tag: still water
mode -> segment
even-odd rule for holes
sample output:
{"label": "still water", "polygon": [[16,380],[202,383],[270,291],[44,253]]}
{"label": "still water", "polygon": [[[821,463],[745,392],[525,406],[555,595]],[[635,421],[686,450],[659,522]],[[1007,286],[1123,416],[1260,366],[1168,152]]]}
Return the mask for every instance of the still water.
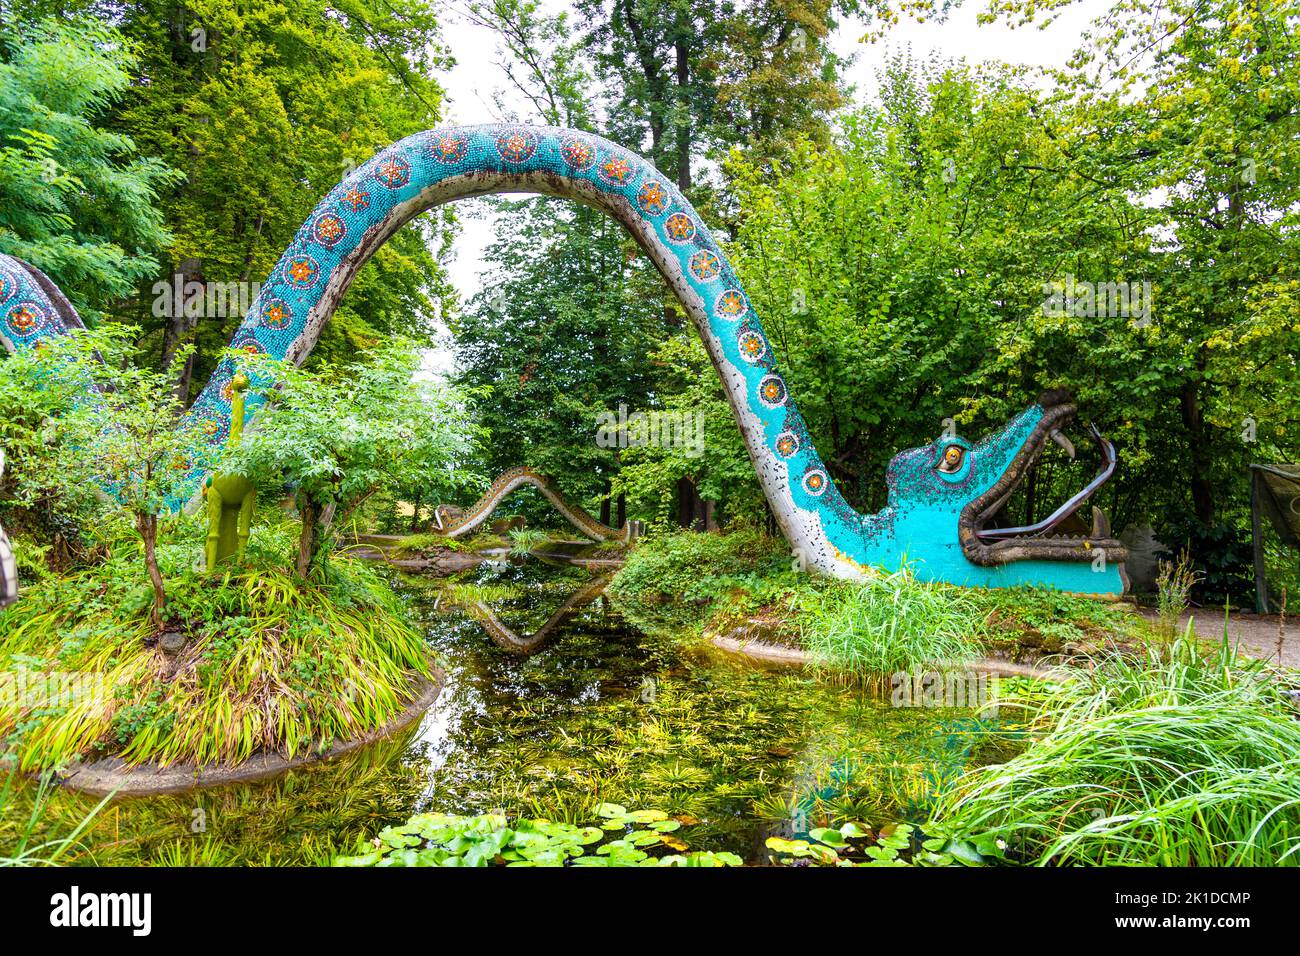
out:
{"label": "still water", "polygon": [[[407,575],[396,582],[447,670],[447,684],[423,720],[402,734],[327,765],[296,771],[274,781],[173,796],[120,800],[104,810],[81,840],[85,848],[64,862],[91,864],[320,863],[414,813],[429,810],[462,813],[504,810],[507,814],[586,822],[602,800],[691,818],[690,849],[730,850],[753,862],[765,862],[767,836],[797,834],[830,821],[854,820],[877,826],[922,815],[927,799],[966,768],[995,757],[997,742],[968,711],[904,708],[856,688],[829,683],[794,669],[764,667],[662,632],[648,633],[632,626],[603,590],[608,574],[531,560],[488,564],[449,579]],[[42,831],[65,834],[96,801],[59,792],[44,817]],[[0,817],[0,847],[6,844],[30,804],[30,794],[18,794]]]}

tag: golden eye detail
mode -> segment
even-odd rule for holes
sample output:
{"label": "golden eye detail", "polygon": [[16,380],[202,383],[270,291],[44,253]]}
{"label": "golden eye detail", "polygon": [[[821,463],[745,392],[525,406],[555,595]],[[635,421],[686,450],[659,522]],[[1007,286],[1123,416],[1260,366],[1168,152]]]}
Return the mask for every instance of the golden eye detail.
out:
{"label": "golden eye detail", "polygon": [[945,451],[938,467],[940,471],[947,473],[954,473],[959,470],[964,459],[965,449],[958,445],[951,445]]}

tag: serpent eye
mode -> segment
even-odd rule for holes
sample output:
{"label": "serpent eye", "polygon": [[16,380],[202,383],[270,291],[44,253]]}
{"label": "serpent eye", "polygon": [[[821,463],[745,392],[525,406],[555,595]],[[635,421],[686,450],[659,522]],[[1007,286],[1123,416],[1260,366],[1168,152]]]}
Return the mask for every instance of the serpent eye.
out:
{"label": "serpent eye", "polygon": [[961,468],[966,451],[962,446],[954,444],[949,446],[944,452],[938,466],[938,470],[947,473],[955,473]]}

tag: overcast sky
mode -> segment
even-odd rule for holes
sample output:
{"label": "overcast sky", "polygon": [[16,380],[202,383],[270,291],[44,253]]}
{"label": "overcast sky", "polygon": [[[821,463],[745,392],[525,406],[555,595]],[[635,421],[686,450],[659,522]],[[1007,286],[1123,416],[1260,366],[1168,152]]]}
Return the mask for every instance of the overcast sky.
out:
{"label": "overcast sky", "polygon": [[[968,0],[943,23],[920,24],[905,19],[883,40],[869,45],[859,42],[866,28],[858,21],[845,22],[832,37],[833,49],[842,57],[856,56],[845,76],[859,102],[869,99],[877,89],[876,74],[890,54],[910,50],[917,59],[928,59],[931,55],[974,63],[989,60],[1036,66],[1062,65],[1079,44],[1082,29],[1110,6],[1110,0],[1083,0],[1047,29],[1025,28],[1011,29],[1001,24],[983,26],[976,24],[976,14],[985,4]],[[461,13],[462,3],[444,7],[441,20],[442,35],[457,61],[457,67],[437,75],[447,94],[446,122],[451,123],[479,123],[499,120],[492,93],[507,84],[497,64],[502,59],[492,32],[471,22]],[[494,238],[495,224],[480,202],[471,201],[458,204],[463,226],[454,247],[454,259],[449,265],[450,279],[466,300],[479,290],[484,251]],[[449,356],[440,350],[429,355],[429,371],[445,369]],[[566,8],[565,0],[543,0],[543,7],[554,13]],[[522,113],[526,110],[518,97],[506,94],[506,102]]]}

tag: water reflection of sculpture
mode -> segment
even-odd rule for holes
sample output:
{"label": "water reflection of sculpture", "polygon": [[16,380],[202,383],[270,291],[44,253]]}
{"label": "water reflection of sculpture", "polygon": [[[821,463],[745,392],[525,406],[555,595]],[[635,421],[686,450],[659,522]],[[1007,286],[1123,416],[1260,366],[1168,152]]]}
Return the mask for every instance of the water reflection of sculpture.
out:
{"label": "water reflection of sculpture", "polygon": [[605,574],[594,579],[588,584],[573,593],[533,634],[521,637],[505,624],[484,599],[465,603],[464,607],[484,629],[496,644],[509,651],[525,655],[535,653],[543,647],[551,633],[579,609],[593,602],[602,594],[612,578],[612,574]]}

